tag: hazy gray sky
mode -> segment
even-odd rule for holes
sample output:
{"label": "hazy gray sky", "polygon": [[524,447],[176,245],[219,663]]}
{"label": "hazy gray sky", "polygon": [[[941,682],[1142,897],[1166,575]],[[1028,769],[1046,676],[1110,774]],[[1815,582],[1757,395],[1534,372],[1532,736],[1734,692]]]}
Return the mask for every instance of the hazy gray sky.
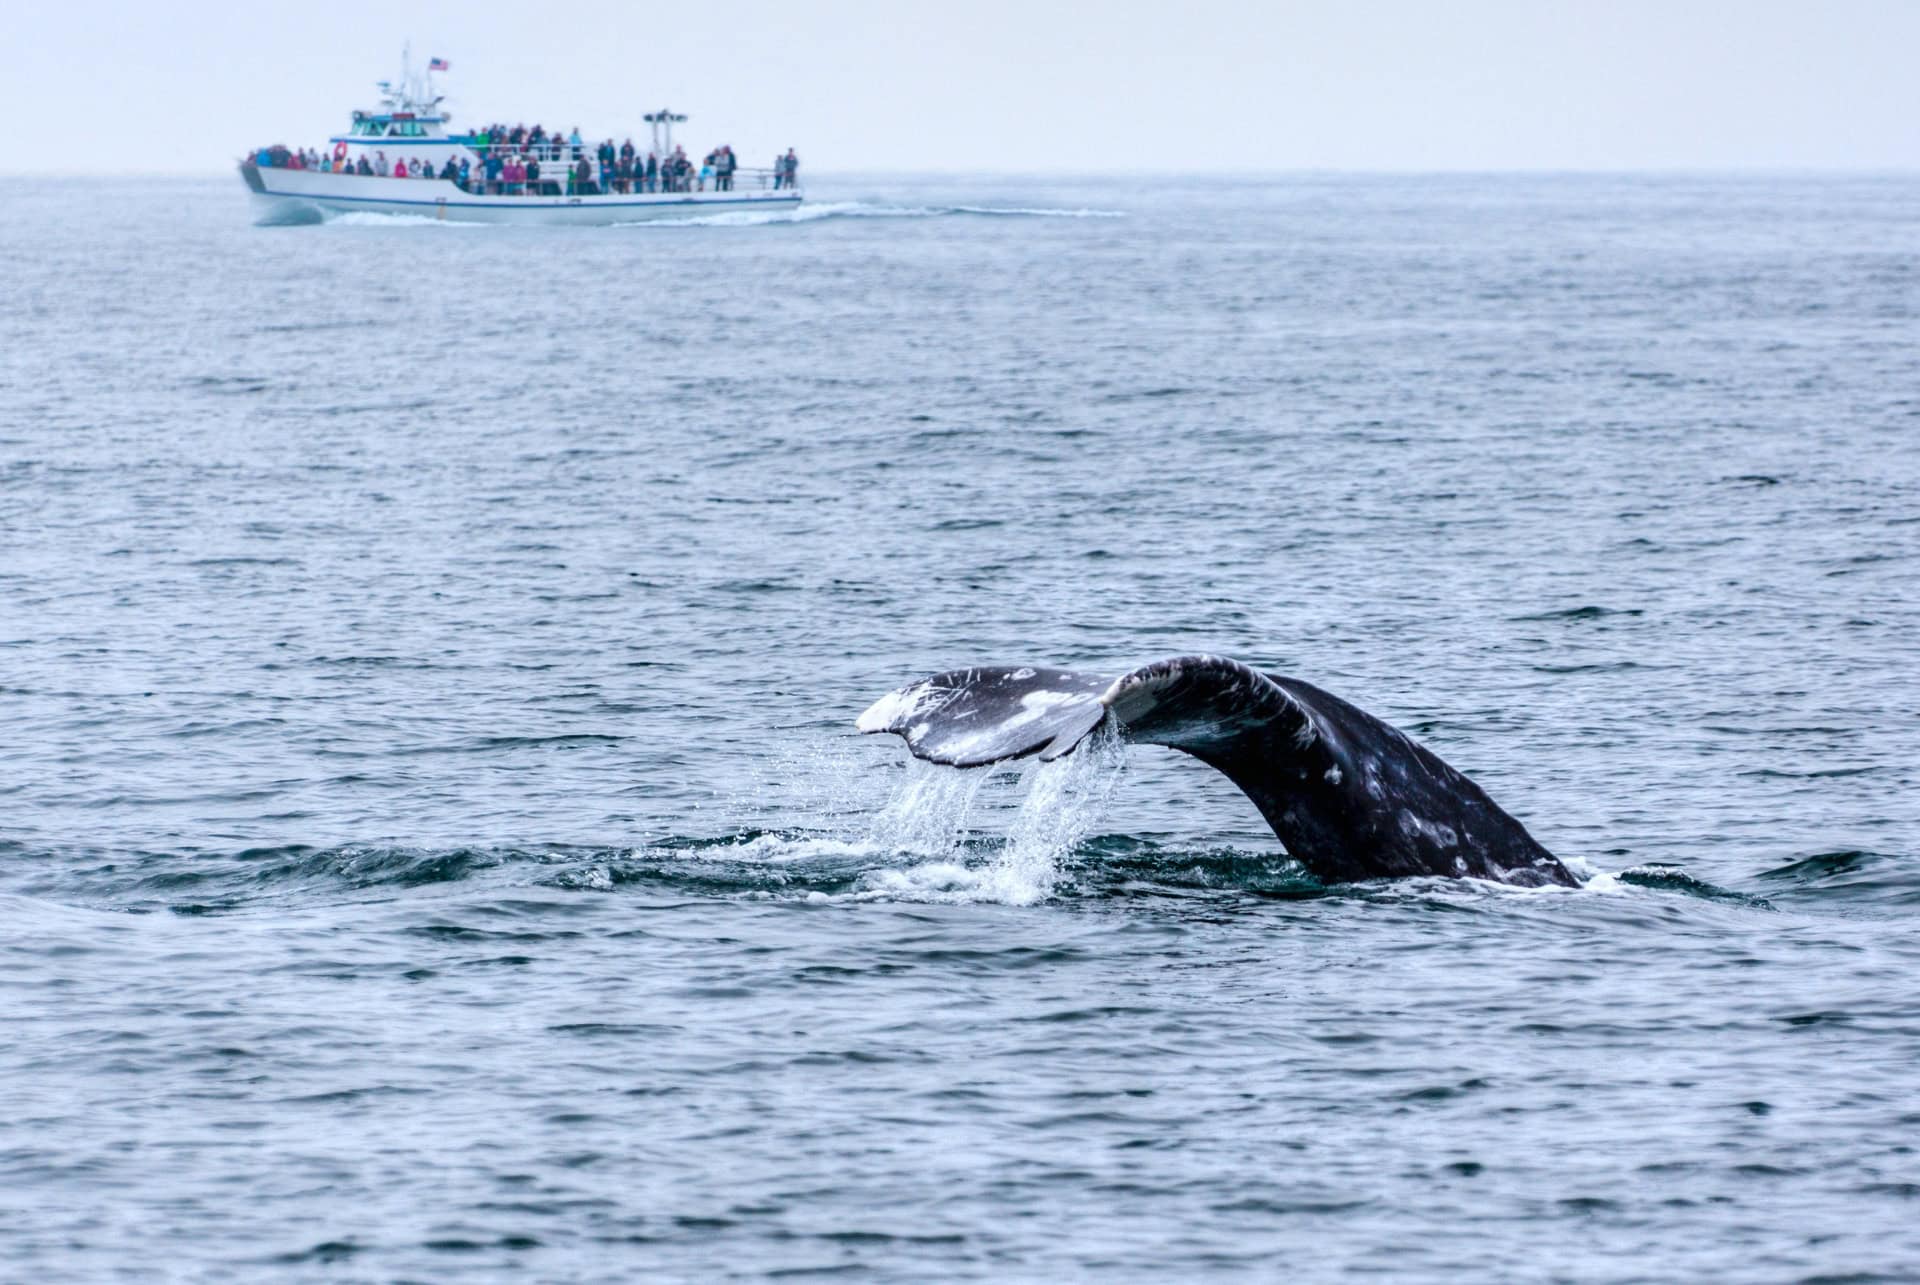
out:
{"label": "hazy gray sky", "polygon": [[1661,0],[1394,0],[1294,3],[1001,0],[883,3],[860,0],[700,0],[693,4],[436,2],[258,4],[18,0],[2,26],[11,54],[0,97],[10,127],[0,138],[0,171],[215,172],[251,144],[319,144],[397,68],[401,41],[453,63],[442,84],[458,122],[502,118],[639,137],[641,112],[664,103],[693,116],[683,140],[700,147],[729,140],[751,165],[791,144],[818,170],[1901,168],[1920,166],[1920,0]]}

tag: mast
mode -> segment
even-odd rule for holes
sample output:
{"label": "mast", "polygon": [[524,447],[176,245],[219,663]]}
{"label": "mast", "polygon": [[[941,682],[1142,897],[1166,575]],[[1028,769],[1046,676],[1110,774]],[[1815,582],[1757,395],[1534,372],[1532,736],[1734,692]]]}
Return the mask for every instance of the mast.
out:
{"label": "mast", "polygon": [[657,111],[645,114],[643,118],[651,127],[652,133],[653,152],[663,159],[673,152],[672,128],[675,123],[683,123],[689,118],[684,114],[677,114],[668,109],[663,108]]}
{"label": "mast", "polygon": [[402,65],[398,80],[383,80],[376,82],[381,95],[382,105],[387,112],[409,112],[422,117],[435,112],[442,99],[435,94],[430,62],[426,70],[416,72],[411,60],[410,40],[403,44]]}

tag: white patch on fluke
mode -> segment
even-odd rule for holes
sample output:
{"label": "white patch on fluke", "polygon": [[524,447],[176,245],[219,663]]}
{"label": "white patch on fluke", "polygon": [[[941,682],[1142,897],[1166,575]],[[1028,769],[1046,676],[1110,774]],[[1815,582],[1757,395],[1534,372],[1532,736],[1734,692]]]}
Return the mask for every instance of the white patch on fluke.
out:
{"label": "white patch on fluke", "polygon": [[[962,760],[977,757],[980,752],[997,745],[1010,734],[1039,720],[1063,705],[1085,698],[1083,693],[1043,690],[1025,693],[1021,698],[1019,712],[999,722],[971,731],[968,735],[937,740],[930,748],[943,757]],[[921,731],[917,727],[909,739],[918,747]]]}
{"label": "white patch on fluke", "polygon": [[1037,690],[1023,695],[1021,699],[1022,712],[1001,725],[1010,728],[1022,726],[1037,720],[1051,710],[1070,701],[1082,698],[1082,693],[1045,690]]}
{"label": "white patch on fluke", "polygon": [[889,731],[917,715],[929,701],[931,689],[923,683],[887,693],[860,715],[856,722],[856,729],[863,733],[875,733]]}
{"label": "white patch on fluke", "polygon": [[1152,678],[1128,675],[1115,680],[1098,699],[1122,725],[1138,720],[1153,710],[1159,703],[1158,692],[1162,687],[1178,680],[1181,675],[1180,667],[1175,666]]}

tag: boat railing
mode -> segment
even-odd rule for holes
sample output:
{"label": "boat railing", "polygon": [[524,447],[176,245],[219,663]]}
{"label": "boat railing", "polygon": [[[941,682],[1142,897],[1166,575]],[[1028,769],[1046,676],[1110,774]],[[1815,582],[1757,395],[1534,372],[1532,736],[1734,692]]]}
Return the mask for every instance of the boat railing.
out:
{"label": "boat railing", "polygon": [[[448,142],[460,145],[484,159],[488,157],[534,159],[545,165],[553,163],[576,164],[584,155],[598,174],[597,150],[584,143],[575,145],[569,141],[545,139],[537,143],[526,142],[518,143],[492,141],[483,145],[471,136],[450,137]],[[772,186],[777,172],[771,167],[737,166],[734,172],[736,180],[747,175],[768,187]]]}
{"label": "boat railing", "polygon": [[450,138],[450,142],[457,143],[482,156],[523,157],[537,159],[543,163],[576,160],[589,149],[585,144],[575,145],[565,140],[544,139],[538,143],[530,142],[513,143],[495,140],[483,145],[473,136]]}
{"label": "boat railing", "polygon": [[[787,190],[789,185],[779,182],[779,172],[771,168],[743,167],[734,170],[731,189],[720,188],[716,180],[700,181],[697,170],[680,181],[680,186],[670,186],[668,180],[655,179],[649,193],[735,191],[762,191]],[[512,195],[572,195],[571,163],[564,160],[551,162],[542,159],[542,169],[537,182],[524,182],[514,185],[519,189]],[[597,162],[589,161],[591,168],[590,181],[596,190],[593,194],[601,194]],[[488,180],[475,176],[467,190],[479,190]],[[500,180],[494,180],[492,186],[500,186]],[[789,186],[797,192],[797,182]],[[513,155],[520,156],[518,149],[513,149]],[[549,163],[559,168],[548,169]],[[529,188],[540,189],[530,193]]]}
{"label": "boat railing", "polygon": [[[742,166],[735,171],[734,179],[737,186],[750,181],[759,189],[773,190],[780,173],[772,168],[750,167]],[[793,186],[797,186],[797,180]]]}

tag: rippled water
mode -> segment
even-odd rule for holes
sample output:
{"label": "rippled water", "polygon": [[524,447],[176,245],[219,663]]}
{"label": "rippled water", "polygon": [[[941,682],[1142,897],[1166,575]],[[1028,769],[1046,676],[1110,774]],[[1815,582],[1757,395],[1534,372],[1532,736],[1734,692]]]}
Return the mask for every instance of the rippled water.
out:
{"label": "rippled water", "polygon": [[[0,198],[9,300],[0,314],[0,911],[0,1274],[17,1279],[761,1276],[1175,1279],[1240,1269],[1264,1276],[1907,1278],[1920,1264],[1920,937],[1919,670],[1920,178],[1292,178],[1174,190],[1150,184],[822,180],[803,219],[570,231],[431,226],[361,216],[313,227],[255,228],[238,181],[13,183]],[[873,696],[969,660],[1112,669],[1191,650],[1219,651],[1329,687],[1434,745],[1592,880],[1586,889],[1523,892],[1439,881],[1319,889],[1288,862],[1248,802],[1190,759],[1109,744],[1030,773],[939,771],[850,726]]]}

